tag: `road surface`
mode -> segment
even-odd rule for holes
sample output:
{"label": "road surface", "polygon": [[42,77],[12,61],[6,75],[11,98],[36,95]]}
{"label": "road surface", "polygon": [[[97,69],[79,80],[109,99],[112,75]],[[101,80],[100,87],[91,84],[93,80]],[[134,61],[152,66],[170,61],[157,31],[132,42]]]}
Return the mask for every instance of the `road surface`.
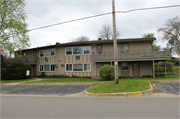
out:
{"label": "road surface", "polygon": [[131,118],[153,119],[157,118],[168,119],[179,119],[179,97],[140,97],[142,98],[136,97],[51,97],[41,96],[43,97],[37,96],[1,96],[1,119],[8,118],[19,118],[28,119],[35,118],[39,119],[40,118],[44,119],[55,118],[84,118],[82,119],[91,118],[112,118],[110,119],[117,118],[128,118],[133,119]]}

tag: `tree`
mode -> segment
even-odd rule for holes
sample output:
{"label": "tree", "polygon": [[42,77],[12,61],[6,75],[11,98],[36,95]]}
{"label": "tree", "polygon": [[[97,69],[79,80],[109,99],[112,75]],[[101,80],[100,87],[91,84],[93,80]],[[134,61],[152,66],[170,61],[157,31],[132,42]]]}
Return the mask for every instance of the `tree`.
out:
{"label": "tree", "polygon": [[1,0],[0,3],[0,44],[3,48],[6,51],[13,52],[18,49],[21,48],[29,47],[30,46],[30,42],[29,37],[27,33],[27,24],[25,21],[27,17],[25,11],[24,13],[25,0]]}
{"label": "tree", "polygon": [[[155,38],[154,33],[143,33],[141,36],[144,38]],[[152,49],[156,51],[160,50],[160,48],[161,46],[156,44],[157,42],[158,41],[154,40],[152,45]]]}
{"label": "tree", "polygon": [[180,55],[180,16],[177,16],[173,18],[167,20],[166,23],[165,23],[163,28],[158,28],[157,32],[160,34],[163,39],[163,41],[172,39],[174,40],[174,44],[171,46],[175,47],[173,49],[173,53],[179,55]]}
{"label": "tree", "polygon": [[[99,37],[100,37],[104,40],[109,40],[113,39],[113,33],[112,28],[110,24],[104,24],[103,23],[102,28],[99,33]],[[120,34],[120,32],[117,28],[116,30],[116,37],[119,38]]]}
{"label": "tree", "polygon": [[80,42],[85,41],[89,41],[89,37],[85,36],[82,36],[78,37],[75,39],[71,41],[75,42]]}

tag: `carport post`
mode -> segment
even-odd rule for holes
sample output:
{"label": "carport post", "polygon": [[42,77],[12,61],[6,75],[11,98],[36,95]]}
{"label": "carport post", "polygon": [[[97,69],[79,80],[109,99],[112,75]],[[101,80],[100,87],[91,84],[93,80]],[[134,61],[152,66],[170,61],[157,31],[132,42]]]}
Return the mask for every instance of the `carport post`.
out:
{"label": "carport post", "polygon": [[155,78],[154,67],[154,59],[153,62],[153,78]]}
{"label": "carport post", "polygon": [[166,76],[166,60],[165,62],[165,78]]}

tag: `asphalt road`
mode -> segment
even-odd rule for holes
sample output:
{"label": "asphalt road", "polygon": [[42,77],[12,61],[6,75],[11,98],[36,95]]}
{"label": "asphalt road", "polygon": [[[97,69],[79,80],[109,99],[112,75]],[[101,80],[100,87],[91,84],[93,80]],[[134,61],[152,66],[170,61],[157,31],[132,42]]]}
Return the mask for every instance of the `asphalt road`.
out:
{"label": "asphalt road", "polygon": [[180,82],[178,83],[164,83],[156,84],[157,88],[162,92],[164,93],[173,94],[180,95]]}
{"label": "asphalt road", "polygon": [[94,85],[1,85],[1,94],[10,94],[27,95],[67,95],[80,92],[86,89],[91,87],[92,86]]}
{"label": "asphalt road", "polygon": [[10,118],[16,118],[31,119],[35,118],[38,119],[63,118],[79,118],[84,118],[82,119],[91,118],[103,118],[101,119],[107,118],[111,119],[115,118],[122,119],[126,118],[131,119],[154,119],[158,118],[163,119],[179,119],[179,98],[142,98],[135,97],[131,98],[121,97],[43,97],[35,96],[37,97],[23,96],[1,96],[1,119]]}

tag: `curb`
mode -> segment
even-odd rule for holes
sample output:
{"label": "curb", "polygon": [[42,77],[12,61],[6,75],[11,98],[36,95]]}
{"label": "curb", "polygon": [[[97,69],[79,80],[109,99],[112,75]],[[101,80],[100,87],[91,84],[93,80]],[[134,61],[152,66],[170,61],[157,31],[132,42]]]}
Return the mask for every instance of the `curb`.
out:
{"label": "curb", "polygon": [[115,93],[92,93],[86,91],[88,90],[85,90],[85,95],[88,96],[138,96],[148,94],[153,93],[153,88],[150,82],[149,80],[149,83],[151,88],[147,90],[134,92],[129,92]]}

